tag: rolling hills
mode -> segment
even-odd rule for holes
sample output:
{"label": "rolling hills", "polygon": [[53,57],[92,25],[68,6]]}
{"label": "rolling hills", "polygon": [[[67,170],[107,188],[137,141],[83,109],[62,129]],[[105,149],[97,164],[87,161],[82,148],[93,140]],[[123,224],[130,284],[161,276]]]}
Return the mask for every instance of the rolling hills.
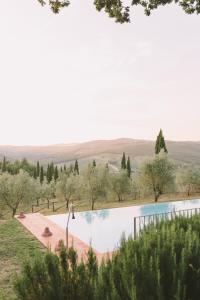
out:
{"label": "rolling hills", "polygon": [[[154,141],[132,139],[126,138],[120,138],[122,139],[108,140],[96,140],[82,143],[70,144],[61,144],[45,146],[20,146],[0,145],[0,159],[5,155],[7,159],[12,161],[18,159],[26,158],[30,161],[35,162],[39,160],[41,163],[45,164],[52,161],[57,164],[69,163],[74,162],[75,159],[78,159],[80,164],[83,164],[94,159],[98,162],[107,162],[118,167],[121,158],[122,152],[124,152],[131,157],[133,164],[137,164],[145,158],[153,155],[154,151]],[[174,159],[178,163],[195,164],[200,166],[200,142],[182,141],[167,141],[167,145],[170,158]]]}

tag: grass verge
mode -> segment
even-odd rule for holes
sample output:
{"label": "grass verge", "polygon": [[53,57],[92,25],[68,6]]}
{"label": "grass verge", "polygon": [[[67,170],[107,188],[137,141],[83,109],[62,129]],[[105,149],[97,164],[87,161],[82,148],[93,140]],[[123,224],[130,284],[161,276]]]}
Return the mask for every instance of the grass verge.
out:
{"label": "grass verge", "polygon": [[0,299],[11,300],[16,299],[13,289],[13,281],[17,272],[19,272],[21,266],[26,259],[31,259],[36,251],[44,251],[43,246],[27,231],[14,219],[0,222]]}

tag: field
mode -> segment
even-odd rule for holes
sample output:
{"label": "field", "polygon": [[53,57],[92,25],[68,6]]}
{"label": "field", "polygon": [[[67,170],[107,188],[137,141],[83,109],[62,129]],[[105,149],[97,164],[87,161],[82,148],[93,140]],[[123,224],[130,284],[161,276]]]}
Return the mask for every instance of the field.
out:
{"label": "field", "polygon": [[6,221],[0,221],[0,300],[11,300],[15,299],[13,288],[13,282],[15,275],[20,269],[20,267],[26,259],[31,259],[36,250],[40,250],[44,251],[44,249],[36,239],[29,233],[15,220],[8,220]]}

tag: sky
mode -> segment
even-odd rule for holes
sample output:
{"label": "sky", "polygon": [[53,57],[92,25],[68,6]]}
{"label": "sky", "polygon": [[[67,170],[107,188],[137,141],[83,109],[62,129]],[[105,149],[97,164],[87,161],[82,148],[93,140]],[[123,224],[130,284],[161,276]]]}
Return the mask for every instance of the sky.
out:
{"label": "sky", "polygon": [[112,139],[126,137],[138,139],[154,139],[161,127],[164,132],[165,138],[169,140],[200,140],[199,120],[200,116],[200,42],[199,30],[200,26],[200,15],[186,15],[179,6],[171,5],[162,7],[153,12],[150,17],[146,17],[140,8],[132,8],[132,22],[128,24],[117,24],[104,13],[96,11],[91,0],[71,0],[72,4],[58,15],[54,15],[48,8],[42,8],[36,0],[11,0],[1,2],[0,20],[0,144],[27,145],[45,145],[50,144],[80,142],[97,139]]}

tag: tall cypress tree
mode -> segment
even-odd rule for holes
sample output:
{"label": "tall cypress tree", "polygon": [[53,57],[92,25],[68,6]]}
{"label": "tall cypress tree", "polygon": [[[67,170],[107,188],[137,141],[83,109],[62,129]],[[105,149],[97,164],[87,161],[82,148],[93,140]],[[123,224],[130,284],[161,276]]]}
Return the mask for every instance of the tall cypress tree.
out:
{"label": "tall cypress tree", "polygon": [[57,165],[54,170],[54,180],[57,181],[58,177],[58,170]]}
{"label": "tall cypress tree", "polygon": [[97,161],[93,160],[93,167],[96,167],[96,162]]}
{"label": "tall cypress tree", "polygon": [[125,152],[123,152],[123,154],[121,162],[121,169],[126,169],[126,159]]}
{"label": "tall cypress tree", "polygon": [[164,150],[165,153],[169,153],[168,152],[165,141],[164,136],[161,128],[160,130],[156,140],[155,149],[155,154],[158,154],[162,151],[160,150]]}
{"label": "tall cypress tree", "polygon": [[74,169],[74,174],[79,175],[79,167],[77,159],[75,162]]}
{"label": "tall cypress tree", "polygon": [[39,177],[40,173],[40,166],[39,161],[37,161],[36,172],[36,176]]}
{"label": "tall cypress tree", "polygon": [[54,165],[53,161],[50,165],[50,181],[53,179],[54,175]]}
{"label": "tall cypress tree", "polygon": [[2,167],[2,172],[6,172],[6,159],[4,155]]}
{"label": "tall cypress tree", "polygon": [[44,173],[43,166],[40,167],[40,173],[39,171],[40,175],[40,183],[42,184],[44,180]]}
{"label": "tall cypress tree", "polygon": [[47,181],[49,184],[52,178],[51,177],[51,169],[49,164],[48,164],[47,168],[46,179],[47,177]]}
{"label": "tall cypress tree", "polygon": [[64,172],[66,172],[66,165],[64,165]]}
{"label": "tall cypress tree", "polygon": [[33,175],[34,179],[37,179],[37,169],[38,168],[34,167]]}
{"label": "tall cypress tree", "polygon": [[127,170],[128,176],[130,179],[131,175],[131,168],[130,157],[128,157],[127,162]]}

